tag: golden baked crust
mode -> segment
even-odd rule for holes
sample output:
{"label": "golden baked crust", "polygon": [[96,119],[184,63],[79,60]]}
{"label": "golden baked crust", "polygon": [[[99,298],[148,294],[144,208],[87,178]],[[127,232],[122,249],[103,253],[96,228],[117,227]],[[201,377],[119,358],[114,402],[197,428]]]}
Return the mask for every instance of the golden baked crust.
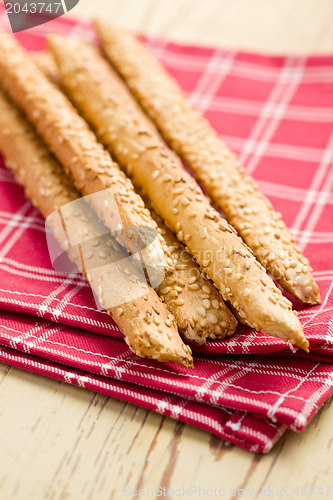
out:
{"label": "golden baked crust", "polygon": [[[91,239],[104,232],[103,224],[88,205],[84,211],[76,203],[74,208],[67,204],[80,196],[58,162],[50,154],[45,146],[27,122],[1,90],[0,92],[0,150],[4,157],[7,167],[13,171],[17,180],[24,188],[27,196],[39,210],[45,218],[62,207],[66,214],[70,216],[73,225],[79,235],[86,235]],[[168,311],[153,289],[147,287],[146,293],[142,297],[142,289],[138,291],[139,298],[107,310],[124,333],[125,339],[131,350],[139,356],[147,356],[160,361],[171,361],[191,368],[193,364],[190,348],[184,344],[179,336],[174,318]],[[115,273],[115,266],[109,267],[104,265],[102,273],[92,270],[86,274],[92,288],[101,301],[107,303],[116,290],[120,293],[122,289],[128,287],[128,281],[122,272]],[[113,256],[119,254],[119,263],[123,253],[116,241],[112,248],[100,241],[98,248],[99,254],[104,253],[106,260],[111,250]],[[83,272],[78,253],[72,250],[69,255]],[[132,283],[132,293],[135,293],[138,283]],[[64,241],[61,234],[57,234],[61,243]],[[59,226],[54,229],[59,232]]]}
{"label": "golden baked crust", "polygon": [[[2,33],[0,39],[0,76],[1,84],[12,98],[24,111],[52,152],[73,180],[77,189],[84,195],[90,195],[98,192],[99,196],[90,197],[90,202],[98,214],[113,231],[120,215],[122,226],[126,229],[135,227],[139,228],[146,227],[156,229],[156,225],[140,197],[135,191],[131,182],[112,159],[109,153],[104,149],[88,126],[61,91],[51,84],[45,76],[35,65],[12,36]],[[172,260],[162,237],[158,233],[154,244],[150,244],[149,231],[136,231],[135,235],[141,248],[146,249],[142,253],[145,265],[162,268],[167,272],[172,269]],[[117,205],[117,214],[108,208],[115,200]]]}
{"label": "golden baked crust", "polygon": [[138,189],[142,189],[153,207],[194,257],[204,271],[214,282],[225,300],[230,301],[241,321],[261,331],[291,341],[307,351],[308,345],[296,312],[292,311],[291,304],[282,294],[232,227],[213,209],[195,181],[183,168],[180,160],[164,143],[154,126],[143,113],[126,88],[94,47],[83,42],[65,41],[58,37],[52,37],[49,44],[59,68],[62,84],[77,107],[94,129],[102,143],[111,150]]}
{"label": "golden baked crust", "polygon": [[165,225],[163,221],[149,205],[145,200],[146,206],[150,209],[152,216],[161,232],[163,237],[167,244],[175,264],[175,271],[170,275],[155,289],[176,319],[180,333],[186,341],[204,344],[207,338],[216,339],[222,339],[233,334],[237,326],[237,321],[224,302],[221,295],[214,285],[200,269],[182,243],[177,239],[172,231]]}
{"label": "golden baked crust", "polygon": [[58,86],[61,84],[57,67],[53,57],[52,56],[49,51],[43,51],[39,52],[29,52],[30,57],[39,69],[47,76],[48,80]]}
{"label": "golden baked crust", "polygon": [[143,108],[155,123],[171,146],[191,168],[199,181],[203,184],[209,195],[219,208],[223,211],[261,263],[284,288],[300,300],[311,305],[320,303],[319,287],[314,281],[309,261],[303,256],[292,235],[281,218],[281,214],[274,211],[270,202],[261,192],[257,184],[246,172],[235,156],[222,141],[210,125],[190,103],[185,97],[177,83],[136,38],[127,32],[98,19],[96,26],[104,49],[111,62],[124,79]]}
{"label": "golden baked crust", "polygon": [[[222,339],[233,334],[237,326],[237,321],[224,302],[221,295],[212,282],[200,269],[192,257],[186,250],[183,244],[179,242],[172,231],[165,225],[163,221],[151,207],[148,201],[143,197],[144,202],[164,239],[174,262],[175,270],[167,276],[160,285],[156,287],[156,291],[175,318],[181,336],[188,342],[201,345],[205,343],[207,338],[214,339]],[[48,78],[59,86],[62,86],[57,66],[50,52],[37,53],[34,57],[35,62]]]}

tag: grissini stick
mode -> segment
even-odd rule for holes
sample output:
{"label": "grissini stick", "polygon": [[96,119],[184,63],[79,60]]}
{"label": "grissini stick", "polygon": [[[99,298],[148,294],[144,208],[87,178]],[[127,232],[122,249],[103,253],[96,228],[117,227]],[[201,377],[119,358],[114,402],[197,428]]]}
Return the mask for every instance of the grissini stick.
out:
{"label": "grissini stick", "polygon": [[233,334],[237,325],[237,321],[224,302],[221,295],[213,284],[200,269],[182,243],[177,239],[172,231],[165,225],[163,221],[149,205],[144,198],[145,204],[150,210],[151,214],[167,244],[175,264],[175,271],[166,277],[156,290],[159,295],[175,317],[180,333],[186,341],[204,344],[207,337],[214,339],[222,339]]}
{"label": "grissini stick", "polygon": [[[207,338],[216,339],[222,339],[233,334],[237,326],[237,321],[225,304],[220,294],[213,283],[203,273],[183,245],[167,227],[162,220],[150,206],[147,200],[143,197],[145,205],[149,210],[168,247],[170,253],[174,262],[175,269],[172,274],[167,275],[161,284],[156,287],[156,291],[175,318],[180,334],[189,343],[205,344]],[[51,54],[47,52],[34,54],[33,60],[49,79],[59,86],[61,82],[57,66]]]}
{"label": "grissini stick", "polygon": [[281,218],[281,214],[276,212],[267,198],[261,192],[256,182],[247,173],[236,157],[222,141],[214,130],[185,97],[176,81],[166,72],[162,66],[135,37],[126,31],[98,19],[96,26],[105,52],[111,62],[123,78],[145,111],[155,123],[167,141],[190,167],[216,205],[222,210],[264,267],[278,280],[281,286],[303,302],[314,305],[320,303],[319,287],[314,280],[309,262],[302,254],[289,230]]}
{"label": "grissini stick", "polygon": [[60,81],[59,75],[58,71],[57,66],[52,56],[49,51],[43,51],[39,52],[32,52],[29,54],[31,58],[36,65],[47,77],[49,81],[50,81],[59,87],[61,82]]}
{"label": "grissini stick", "polygon": [[296,344],[307,351],[309,346],[296,312],[292,311],[291,304],[282,294],[235,231],[211,206],[194,179],[183,168],[180,160],[164,143],[154,126],[143,113],[122,82],[94,47],[83,42],[65,41],[56,35],[48,41],[58,66],[63,86],[79,110],[90,123],[105,146],[113,152],[121,165],[131,177],[137,188],[143,190],[153,207],[194,257],[204,271],[214,282],[225,300],[229,300],[241,321],[257,329]]}
{"label": "grissini stick", "polygon": [[[24,50],[11,35],[2,33],[0,39],[0,80],[3,87],[17,104],[22,108],[39,133],[65,170],[73,179],[76,187],[84,196],[99,192],[99,196],[93,196],[89,199],[97,213],[112,231],[121,225],[125,228],[126,242],[130,248],[139,246],[144,249],[141,253],[145,264],[154,269],[168,272],[172,267],[172,261],[162,237],[158,234],[152,244],[149,229],[156,230],[156,226],[139,195],[135,192],[131,182],[118,167],[109,154],[98,141],[88,126],[61,91],[49,82],[47,78],[35,65]],[[134,228],[138,228],[132,234],[131,239],[128,232]],[[117,211],[109,208],[114,206],[116,201]],[[128,241],[136,237],[136,241]]]}
{"label": "grissini stick", "polygon": [[[78,234],[86,234],[91,241],[96,241],[94,237],[104,233],[104,226],[89,206],[82,212],[77,204],[71,210],[71,202],[80,196],[58,162],[50,154],[45,146],[27,122],[1,90],[0,93],[0,150],[5,159],[7,167],[13,171],[17,180],[24,188],[27,196],[46,218],[55,211],[61,209],[65,217],[69,216]],[[147,286],[144,296],[138,289],[138,297],[131,301],[106,310],[125,334],[125,339],[131,350],[139,356],[147,356],[160,361],[171,361],[188,367],[192,367],[191,349],[180,340],[173,316],[169,313],[152,288]],[[86,273],[91,286],[101,301],[108,303],[113,294],[128,288],[128,278],[124,278],[121,258],[122,252],[119,245],[114,241],[115,247],[111,248],[101,240],[95,250],[106,261],[110,252],[119,259],[116,267],[104,265],[102,274],[93,271]],[[70,256],[84,272],[81,263],[76,252],[71,252]],[[132,292],[136,292],[135,288],[138,284],[132,283]],[[127,260],[126,270],[132,272]]]}

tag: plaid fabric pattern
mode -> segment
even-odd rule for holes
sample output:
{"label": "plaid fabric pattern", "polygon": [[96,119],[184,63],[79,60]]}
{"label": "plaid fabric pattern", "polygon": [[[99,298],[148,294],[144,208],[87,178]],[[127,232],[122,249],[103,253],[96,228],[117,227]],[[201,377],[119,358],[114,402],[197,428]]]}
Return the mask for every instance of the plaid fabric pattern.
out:
{"label": "plaid fabric pattern", "polygon": [[[268,452],[287,428],[301,431],[332,392],[333,368],[333,199],[333,57],[269,57],[221,49],[182,46],[158,40],[144,40],[151,50],[178,80],[191,101],[202,111],[253,175],[296,236],[299,244],[311,262],[323,298],[321,306],[307,308],[294,301],[310,344],[311,354],[307,355],[292,346],[242,326],[232,338],[196,349],[194,371],[138,358],[128,350],[120,331],[106,313],[96,308],[89,286],[80,274],[64,275],[52,269],[45,241],[44,221],[25,196],[0,159],[0,361],[129,401],[208,430],[225,439],[252,451]],[[45,46],[45,34],[52,32],[93,40],[95,36],[89,23],[64,17],[17,36],[28,50],[42,50]],[[0,7],[0,28],[9,29],[6,13]]]}

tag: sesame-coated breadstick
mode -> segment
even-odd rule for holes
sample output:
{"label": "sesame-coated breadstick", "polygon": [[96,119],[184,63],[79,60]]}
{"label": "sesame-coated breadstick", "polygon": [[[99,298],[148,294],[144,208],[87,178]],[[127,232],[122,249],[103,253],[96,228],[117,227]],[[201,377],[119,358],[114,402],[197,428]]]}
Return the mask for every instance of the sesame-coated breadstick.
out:
{"label": "sesame-coated breadstick", "polygon": [[[147,200],[143,198],[146,207],[150,210],[152,217],[166,242],[174,263],[175,269],[172,274],[168,274],[160,285],[156,287],[156,291],[175,318],[180,334],[187,342],[200,344],[204,344],[207,338],[216,339],[221,339],[231,335],[236,329],[237,321],[225,304],[221,295],[211,281],[204,274],[187,251],[184,246],[166,226],[162,220],[150,206]],[[50,53],[45,52],[34,55],[34,61],[49,79],[58,85],[61,84],[59,73],[54,59]]]}
{"label": "sesame-coated breadstick", "polygon": [[256,182],[246,172],[236,157],[222,141],[210,125],[191,104],[185,97],[178,85],[160,64],[134,36],[123,30],[102,21],[96,21],[96,25],[104,50],[111,62],[124,79],[143,108],[155,123],[167,141],[181,157],[192,169],[196,177],[204,186],[209,195],[219,208],[223,210],[230,222],[234,226],[261,263],[285,289],[303,302],[314,305],[320,303],[319,287],[314,281],[309,261],[303,256],[292,235],[281,218],[281,214],[274,211],[270,202],[261,192]]}
{"label": "sesame-coated breadstick", "polygon": [[[4,156],[7,167],[13,171],[18,181],[24,188],[27,196],[40,211],[45,218],[62,207],[63,213],[71,218],[72,226],[76,229],[78,235],[87,234],[90,240],[96,242],[94,238],[105,231],[104,226],[88,205],[83,213],[77,203],[72,210],[68,204],[80,196],[58,163],[50,154],[39,138],[26,121],[4,94],[0,90],[0,151]],[[172,361],[188,367],[193,366],[190,348],[184,345],[179,336],[173,316],[167,311],[153,289],[148,286],[146,292],[142,297],[142,289],[136,290],[138,283],[131,283],[133,293],[138,292],[138,297],[117,307],[109,308],[107,312],[123,331],[127,344],[137,355],[151,357],[160,361]],[[122,263],[121,259],[123,254],[115,240],[113,249],[101,239],[99,245],[91,248],[105,259],[109,256],[111,249],[113,256],[119,256],[118,265],[110,267],[104,265],[102,273],[91,271],[88,277],[91,286],[101,301],[108,303],[113,294],[128,288],[128,277],[122,272],[125,268],[118,268]],[[75,252],[71,252],[70,257],[82,268],[80,260]],[[126,270],[131,272],[131,267],[126,260]],[[136,275],[135,270],[132,275]]]}
{"label": "sesame-coated breadstick", "polygon": [[214,282],[225,300],[230,301],[241,321],[261,331],[291,341],[307,351],[308,344],[297,316],[292,310],[290,302],[285,298],[232,227],[213,209],[195,181],[183,168],[180,160],[163,142],[154,126],[143,113],[122,82],[94,47],[83,42],[65,41],[59,37],[52,37],[49,44],[58,66],[63,86],[79,110],[92,125],[101,141],[113,152],[138,189],[142,189],[153,207],[194,257],[201,267]]}
{"label": "sesame-coated breadstick", "polygon": [[[172,270],[172,260],[162,237],[158,233],[156,239],[151,243],[149,228],[156,230],[156,225],[152,219],[141,198],[134,190],[132,183],[112,160],[109,153],[104,149],[86,123],[79,115],[61,91],[49,82],[47,78],[35,65],[30,58],[12,36],[2,33],[0,39],[0,78],[2,86],[24,111],[39,133],[65,170],[73,178],[76,188],[84,195],[90,195],[99,192],[98,196],[89,197],[91,204],[101,218],[112,230],[126,228],[119,236],[133,249],[133,244],[139,243],[145,264],[162,272]],[[140,229],[131,233],[134,241],[129,241],[129,230],[134,227]],[[117,209],[113,210],[116,202]]]}
{"label": "sesame-coated breadstick", "polygon": [[47,76],[48,80],[58,86],[60,85],[60,80],[58,70],[55,61],[50,52],[46,51],[39,52],[32,52],[29,54],[31,58],[38,68]]}
{"label": "sesame-coated breadstick", "polygon": [[175,317],[180,333],[186,341],[204,344],[207,338],[216,339],[222,339],[233,334],[237,325],[237,321],[224,302],[221,295],[213,284],[200,269],[184,246],[166,226],[162,220],[144,199],[146,205],[150,210],[151,214],[167,244],[175,264],[175,271],[167,276],[164,281],[155,289]]}

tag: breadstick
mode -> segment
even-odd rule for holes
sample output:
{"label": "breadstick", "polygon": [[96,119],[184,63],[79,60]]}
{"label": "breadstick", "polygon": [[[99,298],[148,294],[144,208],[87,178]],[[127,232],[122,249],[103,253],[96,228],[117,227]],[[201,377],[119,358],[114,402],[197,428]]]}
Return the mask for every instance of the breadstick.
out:
{"label": "breadstick", "polygon": [[[124,225],[126,241],[131,250],[139,245],[143,259],[146,265],[161,272],[172,270],[172,260],[165,243],[160,235],[152,242],[150,228],[156,231],[156,226],[139,195],[135,192],[132,184],[111,158],[109,153],[103,148],[86,124],[60,90],[50,83],[43,73],[39,70],[12,36],[3,33],[0,38],[0,78],[2,85],[15,102],[22,108],[39,133],[65,170],[73,179],[76,187],[84,196],[99,192],[98,196],[92,196],[88,199],[98,214],[112,231]],[[133,227],[140,230],[133,231],[130,239],[129,232]]]}
{"label": "breadstick", "polygon": [[[105,233],[105,227],[88,206],[83,212],[77,204],[71,210],[71,202],[80,196],[56,160],[52,157],[44,145],[23,117],[0,90],[0,149],[5,159],[7,167],[13,171],[19,183],[24,187],[26,194],[45,218],[62,207],[63,214],[69,216],[78,235],[87,234],[91,242],[96,242],[96,236]],[[131,283],[133,293],[138,292],[138,297],[118,307],[109,308],[107,312],[120,327],[131,350],[139,356],[146,356],[162,361],[172,361],[188,367],[192,367],[191,349],[180,340],[174,319],[157,296],[155,291],[147,286],[146,294],[142,297],[142,289],[136,290],[138,283]],[[117,257],[117,266],[103,266],[101,273],[90,271],[90,284],[97,296],[107,304],[115,293],[121,293],[125,289],[125,295],[128,288],[128,280],[118,267],[122,263],[121,259],[123,254],[115,241],[113,249],[101,239],[98,248],[93,246],[90,250],[97,251],[106,260],[112,251],[113,256]],[[81,262],[76,253],[72,252],[70,256],[82,270]],[[126,267],[133,277],[137,275],[126,260]]]}
{"label": "breadstick", "polygon": [[278,280],[281,286],[303,302],[314,305],[320,303],[319,287],[314,281],[310,265],[297,246],[294,238],[281,218],[281,214],[274,211],[270,202],[261,192],[256,182],[246,172],[235,156],[222,141],[210,125],[188,101],[175,81],[136,38],[129,33],[102,21],[95,21],[106,54],[114,66],[124,79],[145,111],[155,123],[167,141],[190,167],[216,205],[222,210],[264,267]]}
{"label": "breadstick", "polygon": [[138,188],[144,191],[152,206],[191,253],[204,271],[214,282],[225,300],[229,300],[243,322],[261,331],[291,341],[307,351],[308,344],[297,316],[292,310],[290,302],[285,298],[232,227],[212,208],[193,178],[184,170],[178,157],[168,149],[158,134],[154,126],[143,113],[120,80],[94,47],[82,42],[64,41],[59,37],[52,37],[48,42],[59,68],[62,84],[79,110],[92,125],[101,141],[113,152],[122,166]]}
{"label": "breadstick", "polygon": [[[167,245],[174,262],[175,268],[172,275],[168,275],[156,289],[158,295],[166,305],[175,318],[181,336],[188,342],[201,345],[205,343],[207,338],[214,339],[222,339],[233,334],[237,326],[237,321],[225,304],[221,295],[211,281],[202,273],[190,254],[186,250],[184,246],[167,227],[143,196],[144,202],[163,237]],[[53,82],[60,86],[61,82],[57,66],[51,54],[47,52],[36,53],[35,62],[47,77]]]}
{"label": "breadstick", "polygon": [[43,51],[41,52],[33,52],[29,54],[31,58],[36,65],[47,77],[51,82],[60,87],[60,80],[58,70],[54,59],[51,54],[47,51]]}
{"label": "breadstick", "polygon": [[155,289],[176,319],[180,333],[186,341],[204,344],[207,337],[214,339],[222,339],[233,334],[237,325],[237,321],[227,307],[215,286],[203,273],[180,241],[178,241],[173,232],[167,228],[163,221],[144,199],[146,205],[150,210],[151,214],[167,244],[175,264],[175,271],[166,277],[162,283]]}

